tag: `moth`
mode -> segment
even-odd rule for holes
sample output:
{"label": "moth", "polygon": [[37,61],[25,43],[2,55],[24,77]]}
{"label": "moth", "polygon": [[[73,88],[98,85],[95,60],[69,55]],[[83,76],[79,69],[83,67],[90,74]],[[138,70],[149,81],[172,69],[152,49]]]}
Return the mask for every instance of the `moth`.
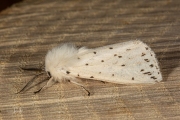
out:
{"label": "moth", "polygon": [[[85,47],[78,48],[72,44],[65,43],[58,46],[48,51],[48,52],[45,58],[45,70],[49,76],[49,80],[46,85],[39,90],[34,93],[40,92],[43,89],[51,86],[56,82],[61,82],[64,80],[68,80],[73,83],[78,85],[85,89],[90,96],[90,92],[84,88],[82,84],[79,82],[81,78],[90,79],[120,84],[137,84],[151,83],[153,84],[162,80],[162,77],[158,63],[155,53],[151,50],[152,49],[140,40],[131,41],[120,43],[114,44],[101,47],[95,48],[90,49]],[[39,76],[34,76],[33,80],[37,78]],[[20,91],[20,92],[24,90],[27,85]],[[44,73],[40,73],[40,75]]]}

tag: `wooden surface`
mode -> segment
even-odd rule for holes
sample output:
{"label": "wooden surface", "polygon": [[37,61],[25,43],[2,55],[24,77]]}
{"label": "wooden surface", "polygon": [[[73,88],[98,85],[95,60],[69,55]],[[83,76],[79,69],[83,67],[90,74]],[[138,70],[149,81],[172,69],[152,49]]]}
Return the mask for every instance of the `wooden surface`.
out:
{"label": "wooden surface", "polygon": [[[147,1],[143,0],[123,0],[119,1],[99,0],[90,1],[76,0],[68,1],[58,0],[26,0],[3,11],[0,15],[0,104],[0,120],[33,120],[60,120],[78,120],[82,119],[91,120],[98,120],[102,119],[113,120],[165,120],[180,120],[180,68],[179,64],[180,58],[180,0],[151,0]],[[37,73],[33,72],[25,72],[19,69],[19,67],[29,66],[40,67],[43,65],[46,52],[53,47],[64,42],[72,42],[79,46],[87,46],[91,48],[135,39],[139,39],[145,42],[155,51],[160,64],[163,76],[163,82],[152,85],[121,85],[109,83],[104,83],[97,81],[84,80],[84,84],[91,93],[91,96],[87,96],[83,89],[71,83],[59,83],[44,91],[35,95],[32,93],[41,87],[45,82],[34,86],[23,94],[14,94],[18,91]],[[41,77],[37,81],[41,81],[46,77]]]}

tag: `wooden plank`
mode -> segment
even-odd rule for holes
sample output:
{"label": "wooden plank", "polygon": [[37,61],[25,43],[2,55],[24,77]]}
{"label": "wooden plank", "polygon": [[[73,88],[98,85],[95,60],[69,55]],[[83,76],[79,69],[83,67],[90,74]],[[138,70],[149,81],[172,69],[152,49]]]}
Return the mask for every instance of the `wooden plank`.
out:
{"label": "wooden plank", "polygon": [[[125,119],[132,120],[136,119],[141,120],[158,120],[167,119],[176,120],[180,119],[180,69],[179,65],[180,57],[180,37],[179,33],[180,29],[180,0],[173,1],[169,0],[159,1],[154,0],[148,1],[137,0],[119,1],[98,0],[94,1],[85,1],[81,0],[77,1],[49,0],[43,0],[39,1],[33,0],[27,0],[15,5],[0,13],[0,82],[0,120],[19,119],[55,119],[78,119],[92,119]],[[149,45],[155,52],[160,64],[163,76],[163,82],[152,85],[121,85],[110,83],[103,83],[98,81],[84,80],[84,84],[89,91],[91,91],[92,96],[87,96],[83,89],[71,83],[59,83],[44,91],[34,96],[33,92],[41,87],[45,82],[37,85],[22,94],[14,94],[18,91],[37,73],[33,72],[24,72],[18,67],[30,66],[34,66],[38,68],[42,66],[44,62],[44,58],[48,50],[57,45],[64,42],[71,42],[79,46],[87,46],[91,48],[135,39],[140,39]],[[42,81],[46,77],[42,77],[36,81]]]}

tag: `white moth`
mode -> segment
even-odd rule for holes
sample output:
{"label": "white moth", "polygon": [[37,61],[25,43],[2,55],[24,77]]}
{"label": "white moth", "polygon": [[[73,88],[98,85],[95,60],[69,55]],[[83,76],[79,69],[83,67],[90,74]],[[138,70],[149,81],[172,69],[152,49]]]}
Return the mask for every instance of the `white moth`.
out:
{"label": "white moth", "polygon": [[62,80],[68,80],[73,83],[74,83],[83,87],[79,82],[79,78],[91,79],[120,84],[147,83],[155,83],[161,81],[162,77],[158,63],[155,55],[151,48],[141,41],[136,40],[127,42],[114,44],[96,48],[90,49],[84,47],[78,48],[71,44],[63,44],[59,46],[54,48],[47,53],[45,60],[45,71],[49,74],[50,78],[46,85],[42,88],[50,87],[54,82],[59,81],[57,82],[62,82]]}

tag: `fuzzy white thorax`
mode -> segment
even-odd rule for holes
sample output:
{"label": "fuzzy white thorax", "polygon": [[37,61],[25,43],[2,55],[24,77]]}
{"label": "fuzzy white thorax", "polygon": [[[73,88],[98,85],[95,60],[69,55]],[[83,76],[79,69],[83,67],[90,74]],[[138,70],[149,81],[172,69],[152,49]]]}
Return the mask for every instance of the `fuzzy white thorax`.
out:
{"label": "fuzzy white thorax", "polygon": [[65,74],[67,74],[68,68],[73,66],[73,64],[75,64],[77,59],[75,58],[77,58],[78,50],[73,44],[63,44],[61,45],[56,47],[49,51],[48,52],[45,59],[45,68],[46,72],[50,72],[51,76],[55,79],[53,80],[60,81],[64,79],[69,79],[69,77]]}

